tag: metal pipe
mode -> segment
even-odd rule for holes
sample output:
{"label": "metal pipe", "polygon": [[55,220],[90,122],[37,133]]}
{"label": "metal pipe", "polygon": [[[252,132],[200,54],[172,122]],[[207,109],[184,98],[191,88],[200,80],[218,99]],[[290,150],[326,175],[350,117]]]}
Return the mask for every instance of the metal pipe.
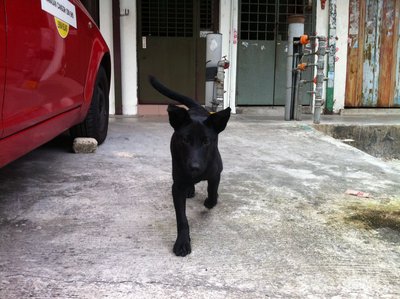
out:
{"label": "metal pipe", "polygon": [[206,75],[205,98],[205,106],[211,109],[213,106],[214,93],[215,85],[215,78],[217,75],[218,63],[221,59],[222,53],[222,34],[216,33],[211,33],[206,35]]}
{"label": "metal pipe", "polygon": [[300,104],[299,101],[299,92],[300,86],[302,83],[300,79],[301,75],[301,71],[298,69],[297,68],[295,75],[295,81],[296,83],[295,87],[294,102],[293,100],[294,118],[296,120],[301,120],[302,108],[301,102]]}
{"label": "metal pipe", "polygon": [[293,15],[288,17],[288,22],[289,26],[288,31],[288,47],[286,72],[287,74],[286,94],[285,109],[285,120],[291,120],[292,108],[293,110],[292,103],[292,90],[293,68],[293,58],[294,60],[293,51],[293,45],[294,37],[299,37],[304,34],[304,25],[305,17],[301,15]]}

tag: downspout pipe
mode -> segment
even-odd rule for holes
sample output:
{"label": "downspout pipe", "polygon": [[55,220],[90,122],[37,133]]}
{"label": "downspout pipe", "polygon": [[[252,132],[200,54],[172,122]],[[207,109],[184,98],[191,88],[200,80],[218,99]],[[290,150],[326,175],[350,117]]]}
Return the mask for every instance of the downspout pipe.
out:
{"label": "downspout pipe", "polygon": [[112,0],[112,8],[113,40],[113,44],[114,74],[114,78],[115,100],[115,115],[123,115],[122,98],[122,87],[121,56],[121,45],[120,22],[120,5],[119,0]]}

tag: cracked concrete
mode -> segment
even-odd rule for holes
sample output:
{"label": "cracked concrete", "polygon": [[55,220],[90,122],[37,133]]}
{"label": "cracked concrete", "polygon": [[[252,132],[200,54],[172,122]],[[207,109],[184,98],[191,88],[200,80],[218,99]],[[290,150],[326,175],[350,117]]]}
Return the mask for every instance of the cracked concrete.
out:
{"label": "cracked concrete", "polygon": [[[383,204],[400,202],[400,165],[375,158],[313,129],[309,122],[285,122],[237,115],[232,117],[227,129],[220,136],[220,150],[224,161],[219,204],[210,212],[202,206],[207,193],[205,183],[198,184],[195,198],[188,201],[187,208],[192,240],[192,254],[185,258],[175,257],[171,251],[177,233],[170,189],[172,181],[169,148],[169,139],[172,132],[166,118],[111,119],[109,138],[94,154],[79,155],[71,153],[71,142],[67,136],[61,137],[0,170],[0,298],[289,298],[398,298],[400,294],[400,232],[386,227],[374,228],[363,227],[347,220],[351,212],[348,208],[371,200]],[[344,194],[348,188],[371,193],[373,198],[363,199]]]}

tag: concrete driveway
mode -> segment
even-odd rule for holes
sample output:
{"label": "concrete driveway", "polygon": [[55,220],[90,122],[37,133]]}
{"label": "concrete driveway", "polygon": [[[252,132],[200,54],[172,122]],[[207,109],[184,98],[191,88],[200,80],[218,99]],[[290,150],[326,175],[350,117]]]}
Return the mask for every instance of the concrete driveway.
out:
{"label": "concrete driveway", "polygon": [[[169,139],[172,131],[165,117],[151,118],[111,119],[109,139],[93,154],[71,154],[69,139],[64,136],[0,170],[0,298],[333,298],[400,298],[400,166],[373,157],[314,130],[307,122],[291,122],[271,121],[237,115],[232,117],[227,129],[220,135],[220,146],[225,168],[221,180],[219,204],[210,212],[202,205],[206,195],[206,184],[198,184],[195,199],[188,200],[187,211],[191,230],[192,254],[184,258],[174,256],[171,250],[177,233],[170,189],[172,181],[169,148]],[[349,189],[371,194],[367,198],[346,194]]]}

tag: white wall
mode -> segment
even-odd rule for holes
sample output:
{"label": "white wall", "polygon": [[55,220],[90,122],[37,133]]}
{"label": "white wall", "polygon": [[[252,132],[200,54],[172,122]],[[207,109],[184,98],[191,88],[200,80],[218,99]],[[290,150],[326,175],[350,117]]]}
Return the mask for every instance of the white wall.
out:
{"label": "white wall", "polygon": [[339,113],[339,110],[344,108],[346,83],[347,63],[348,30],[349,20],[349,0],[337,0],[337,33],[338,39],[336,43],[338,50],[336,54],[338,60],[335,66],[335,96],[334,111]]}
{"label": "white wall", "polygon": [[[137,105],[138,101],[137,94],[137,85],[136,30],[136,0],[120,0],[120,10],[129,9],[129,15],[127,16],[120,17],[121,43],[121,59],[122,65],[121,74],[122,96],[123,115],[137,115]],[[110,94],[110,114],[115,114],[115,99],[113,63],[113,47],[112,4],[112,0],[102,0],[100,3],[100,29],[111,51],[112,65],[112,78]]]}
{"label": "white wall", "polygon": [[[349,3],[349,0],[341,0],[336,2],[337,4],[337,19],[336,17],[337,27],[336,31],[337,37],[336,46],[338,49],[336,56],[338,60],[335,65],[334,99],[334,109],[335,114],[344,108],[345,98],[346,77],[347,65],[347,51],[348,29]],[[321,9],[320,1],[317,1],[317,14],[316,21],[317,35],[328,36],[329,9],[329,1],[326,2],[325,10]],[[325,87],[324,85],[324,99],[326,94]]]}

